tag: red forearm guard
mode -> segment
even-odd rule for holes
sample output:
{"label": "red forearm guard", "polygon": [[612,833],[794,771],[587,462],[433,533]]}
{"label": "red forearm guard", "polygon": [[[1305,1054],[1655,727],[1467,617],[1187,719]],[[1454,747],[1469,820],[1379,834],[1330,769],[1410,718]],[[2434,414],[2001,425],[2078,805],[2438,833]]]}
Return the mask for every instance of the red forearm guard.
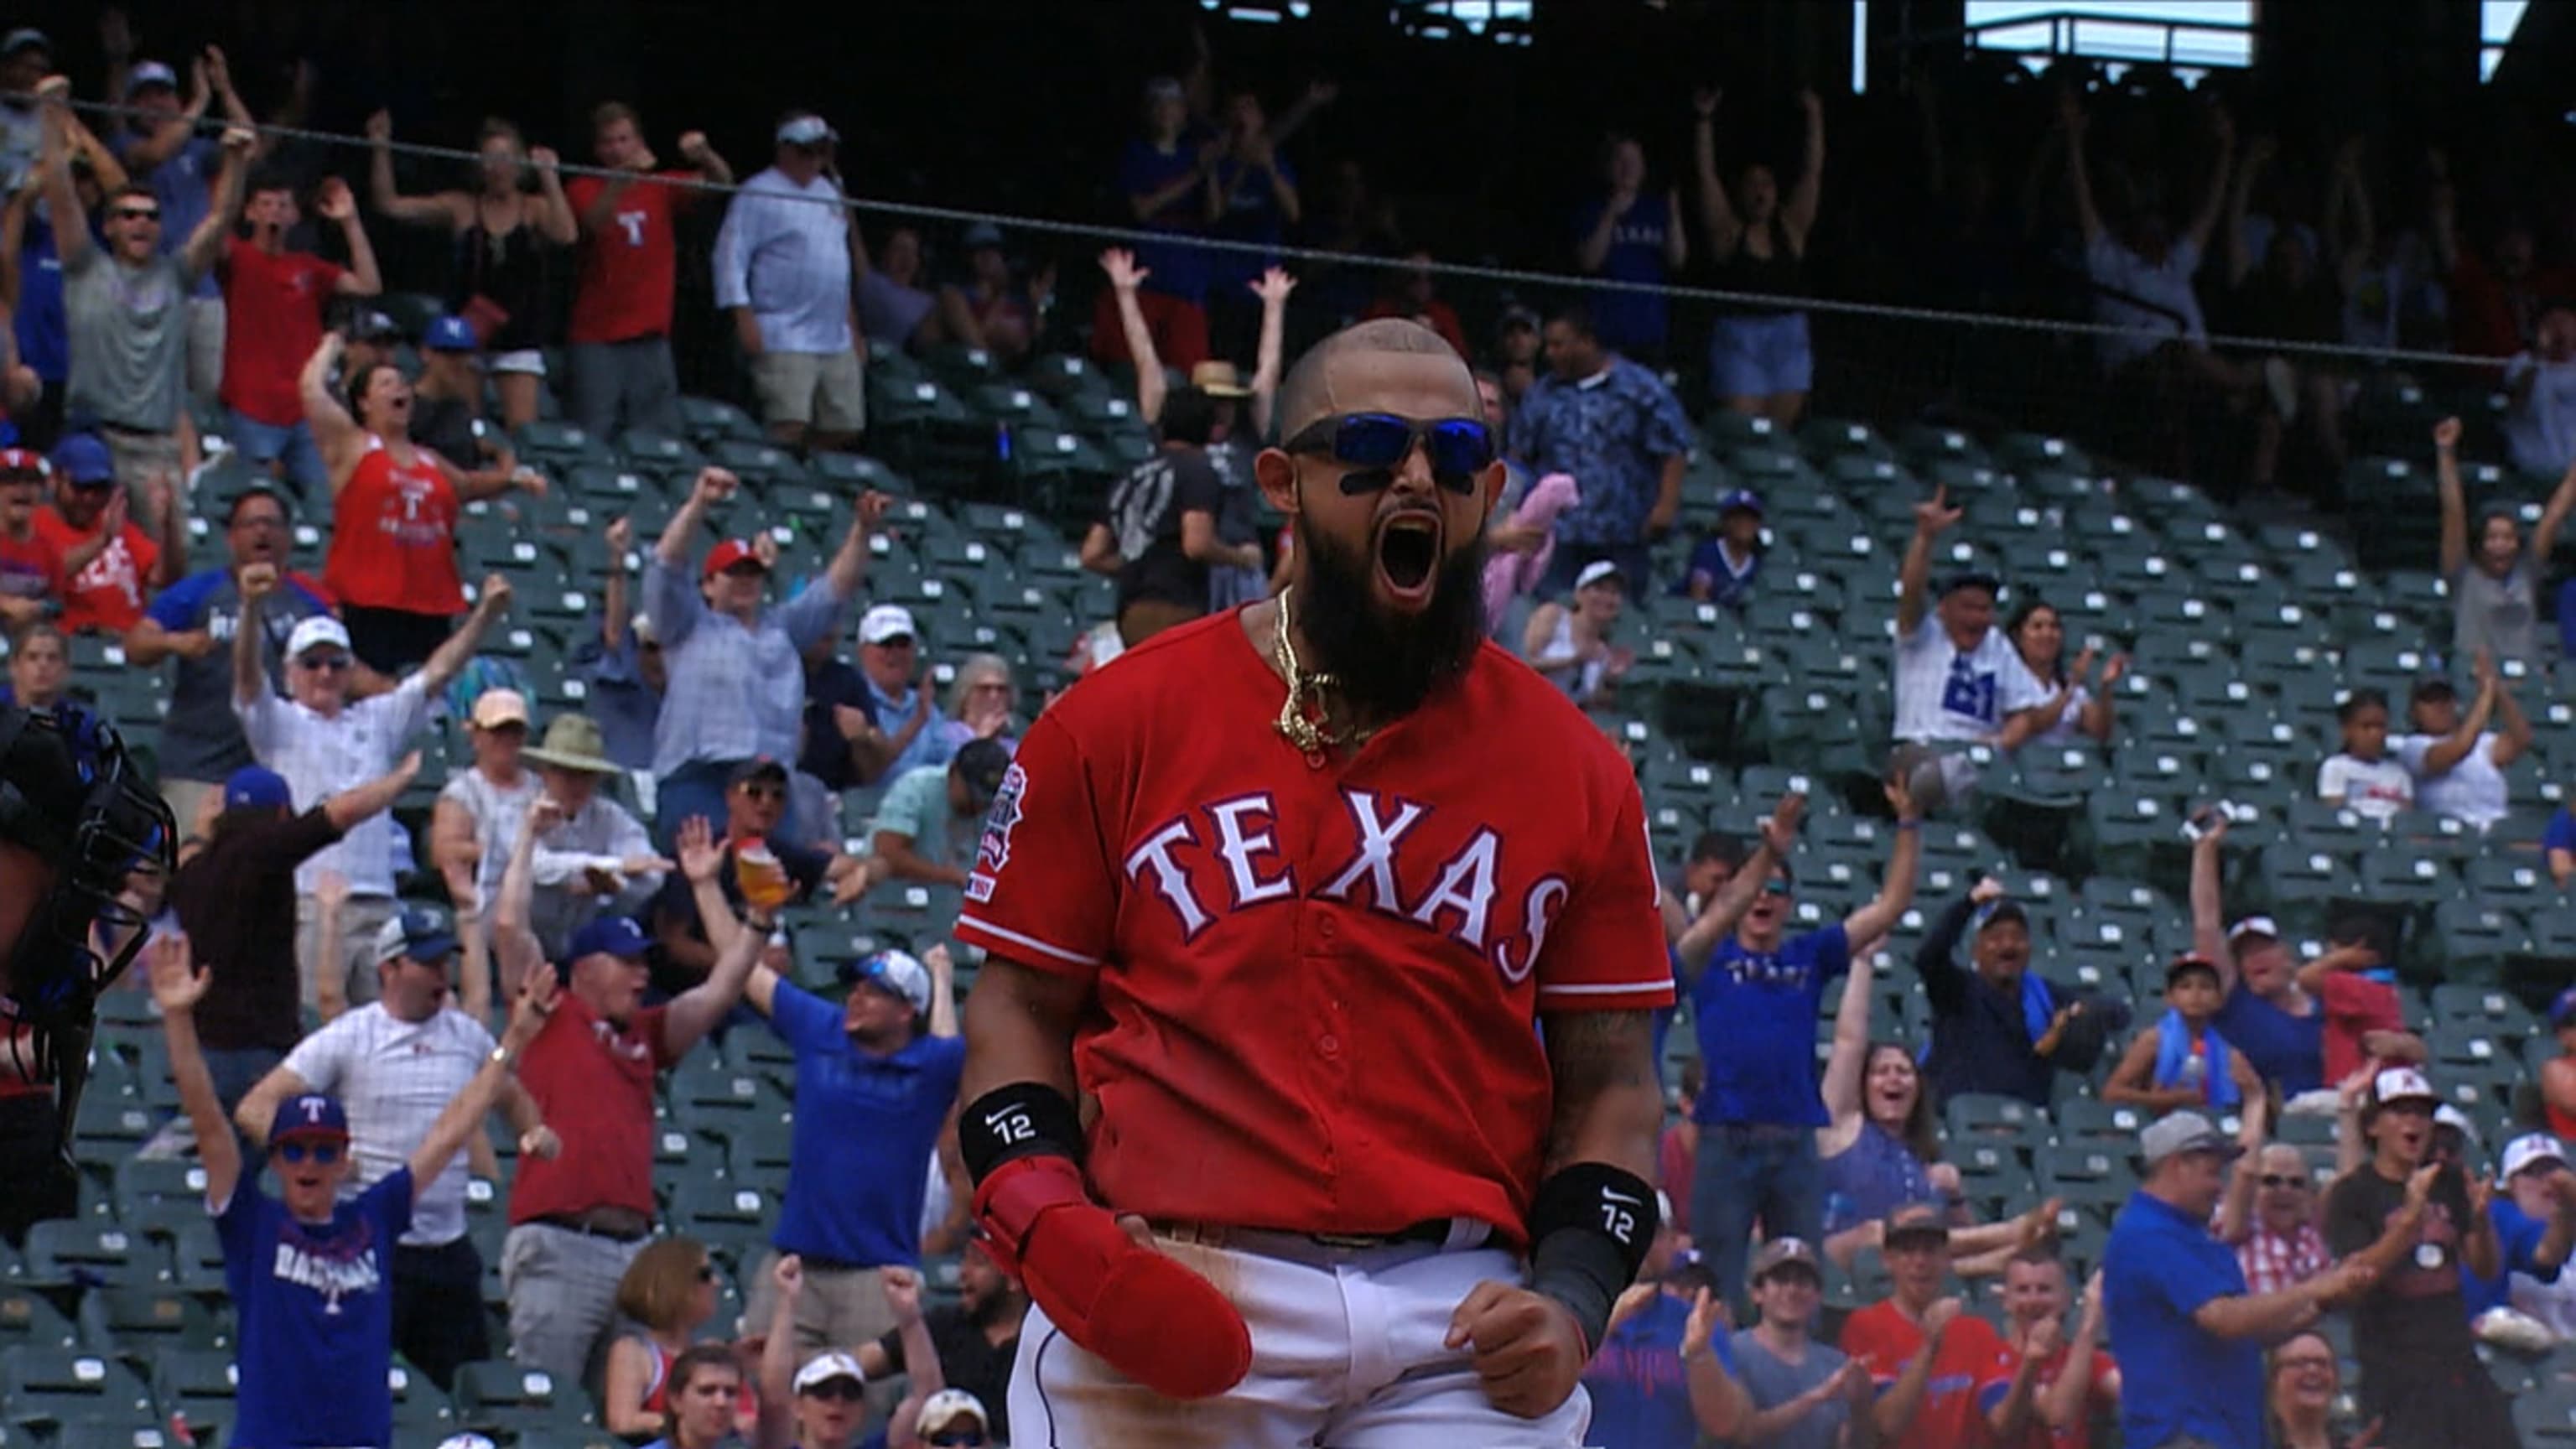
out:
{"label": "red forearm guard", "polygon": [[1252,1363],[1248,1331],[1240,1313],[1211,1283],[1169,1255],[1135,1241],[1109,1211],[1091,1200],[1077,1165],[1061,1155],[1021,1157],[993,1169],[977,1189],[973,1207],[997,1266],[1021,1279],[1031,1297],[1066,1336],[1135,1381],[1172,1399],[1197,1399],[1224,1393],[1241,1381]]}

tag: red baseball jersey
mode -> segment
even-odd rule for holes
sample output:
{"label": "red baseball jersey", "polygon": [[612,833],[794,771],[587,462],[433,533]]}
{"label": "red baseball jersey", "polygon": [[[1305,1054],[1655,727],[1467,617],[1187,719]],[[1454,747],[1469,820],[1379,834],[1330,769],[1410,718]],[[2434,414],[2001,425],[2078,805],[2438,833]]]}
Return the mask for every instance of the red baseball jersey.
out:
{"label": "red baseball jersey", "polygon": [[[60,624],[66,631],[99,630],[122,632],[138,623],[151,594],[150,575],[158,560],[159,546],[131,520],[90,563],[64,584]],[[58,558],[87,543],[97,532],[77,530],[49,505],[37,511],[32,522],[38,536]]]}
{"label": "red baseball jersey", "polygon": [[236,237],[229,242],[225,263],[226,333],[220,397],[224,405],[262,424],[286,428],[305,420],[299,381],[301,370],[321,342],[324,314],[345,271],[338,266],[312,254],[288,251],[273,256],[247,241]]}
{"label": "red baseball jersey", "polygon": [[[1994,1441],[1989,1413],[2007,1396],[2018,1362],[2002,1336],[1986,1321],[1963,1313],[1943,1335],[1920,1406],[1890,1449],[1982,1449]],[[1842,1351],[1868,1366],[1880,1394],[1885,1394],[1924,1345],[1924,1333],[1890,1298],[1859,1309],[1846,1320],[1841,1337]]]}
{"label": "red baseball jersey", "polygon": [[[668,183],[698,181],[695,171],[668,170],[637,178],[625,188],[605,225],[584,227],[578,255],[578,272],[567,337],[572,343],[604,343],[667,335],[671,331],[677,270],[674,216],[695,202],[697,191]],[[577,216],[584,214],[610,183],[597,177],[580,177],[565,183],[566,198]]]}
{"label": "red baseball jersey", "polygon": [[1097,1009],[1074,1046],[1079,1085],[1099,1101],[1087,1167],[1103,1202],[1149,1218],[1301,1232],[1382,1233],[1443,1216],[1479,1219],[1518,1243],[1540,1172],[1553,1088],[1537,1022],[1541,1012],[1653,1010],[1674,998],[1641,799],[1630,765],[1564,695],[1488,643],[1462,679],[1346,757],[1311,763],[1273,728],[1286,688],[1232,612],[1166,632],[1083,681],[1034,723],[985,822],[957,937],[1026,966],[1089,983]]}

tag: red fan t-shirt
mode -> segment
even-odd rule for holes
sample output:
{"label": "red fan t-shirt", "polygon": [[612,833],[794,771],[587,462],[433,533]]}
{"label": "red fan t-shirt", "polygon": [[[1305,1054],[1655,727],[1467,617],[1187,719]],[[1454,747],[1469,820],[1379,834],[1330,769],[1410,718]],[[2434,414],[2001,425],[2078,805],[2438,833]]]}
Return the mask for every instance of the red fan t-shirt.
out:
{"label": "red fan t-shirt", "polygon": [[[1889,1449],[1991,1449],[1993,1437],[1988,1414],[2008,1394],[2017,1363],[2010,1348],[1995,1329],[1983,1320],[1963,1313],[1944,1333],[1918,1410]],[[1924,1345],[1923,1331],[1890,1298],[1858,1310],[1845,1322],[1840,1347],[1869,1368],[1879,1393],[1885,1394]]]}
{"label": "red fan t-shirt", "polygon": [[[671,329],[676,275],[675,215],[695,202],[697,191],[667,182],[694,182],[700,179],[696,172],[672,170],[638,178],[625,187],[605,223],[594,228],[585,221],[580,245],[577,281],[567,336],[572,343],[604,343],[667,335]],[[587,175],[565,183],[565,195],[576,216],[583,218],[609,182]]]}
{"label": "red fan t-shirt", "polygon": [[258,423],[286,428],[304,420],[298,378],[322,339],[324,313],[345,269],[309,253],[287,251],[272,255],[243,239],[229,241],[225,262],[226,333],[220,399],[226,407]]}
{"label": "red fan t-shirt", "polygon": [[[130,519],[119,534],[84,568],[63,583],[60,626],[67,631],[96,630],[122,632],[139,623],[150,596],[149,580],[158,558],[159,546]],[[33,524],[38,539],[60,559],[96,535],[78,530],[49,506],[35,513]]]}

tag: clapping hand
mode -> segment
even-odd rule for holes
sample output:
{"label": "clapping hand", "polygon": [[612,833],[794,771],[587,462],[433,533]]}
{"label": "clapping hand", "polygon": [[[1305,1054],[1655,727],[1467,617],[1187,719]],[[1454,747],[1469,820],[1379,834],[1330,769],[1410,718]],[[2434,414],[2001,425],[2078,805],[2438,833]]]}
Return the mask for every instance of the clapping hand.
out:
{"label": "clapping hand", "polygon": [[1704,1286],[1696,1291],[1686,1322],[1680,1349],[1682,1357],[1687,1360],[1708,1347],[1717,1333],[1731,1329],[1731,1319],[1723,1299]]}

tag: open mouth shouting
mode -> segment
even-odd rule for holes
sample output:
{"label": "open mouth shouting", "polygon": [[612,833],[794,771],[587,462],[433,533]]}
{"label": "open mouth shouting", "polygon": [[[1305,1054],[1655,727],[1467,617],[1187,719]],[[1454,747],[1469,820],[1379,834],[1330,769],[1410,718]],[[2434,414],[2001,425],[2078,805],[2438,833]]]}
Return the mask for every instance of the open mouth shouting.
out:
{"label": "open mouth shouting", "polygon": [[1442,552],[1443,528],[1441,515],[1436,510],[1411,508],[1389,515],[1379,527],[1375,548],[1376,582],[1391,603],[1405,612],[1417,612],[1428,606],[1433,595]]}

